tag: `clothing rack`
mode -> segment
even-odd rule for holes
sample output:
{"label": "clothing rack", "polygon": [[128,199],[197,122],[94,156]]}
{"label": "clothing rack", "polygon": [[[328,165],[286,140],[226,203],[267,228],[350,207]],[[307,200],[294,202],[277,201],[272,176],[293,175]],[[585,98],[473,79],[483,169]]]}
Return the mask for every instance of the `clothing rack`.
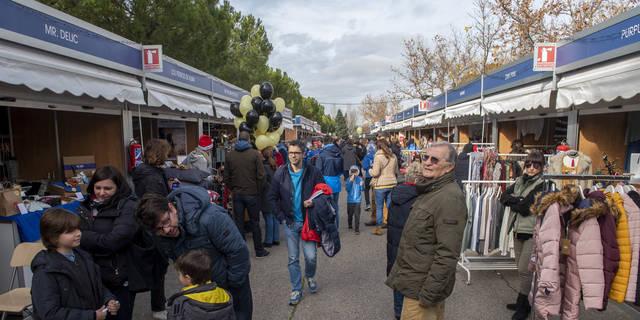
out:
{"label": "clothing rack", "polygon": [[590,175],[584,174],[586,175],[574,174],[543,174],[543,179],[566,180],[587,180],[610,181],[629,181],[633,176],[628,174],[622,175]]}

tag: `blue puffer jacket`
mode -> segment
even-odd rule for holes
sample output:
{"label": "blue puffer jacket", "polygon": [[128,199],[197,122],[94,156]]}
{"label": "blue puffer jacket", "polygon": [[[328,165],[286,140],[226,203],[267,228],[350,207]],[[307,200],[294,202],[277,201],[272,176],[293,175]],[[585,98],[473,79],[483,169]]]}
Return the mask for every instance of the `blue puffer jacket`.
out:
{"label": "blue puffer jacket", "polygon": [[184,186],[169,194],[168,199],[176,204],[181,232],[178,238],[159,237],[160,247],[167,256],[174,260],[181,255],[191,250],[198,249],[205,249],[209,252],[212,263],[212,280],[224,288],[239,287],[247,280],[250,269],[249,251],[246,244],[236,226],[225,209],[210,202],[209,196],[206,190],[200,187],[192,186]]}
{"label": "blue puffer jacket", "polygon": [[[286,163],[288,164],[277,169],[272,179],[270,191],[268,196],[269,202],[272,203],[273,209],[279,221],[286,221],[287,225],[294,222],[293,201],[293,189],[291,177],[289,170],[290,163]],[[311,197],[315,185],[319,183],[325,183],[319,170],[312,166],[302,168],[304,170],[301,183],[302,189],[301,201],[303,202]],[[300,207],[304,210],[303,203]]]}
{"label": "blue puffer jacket", "polygon": [[363,170],[365,174],[365,178],[372,178],[372,177],[369,172],[369,168],[371,170],[376,151],[375,148],[368,148],[368,151],[363,161]]}
{"label": "blue puffer jacket", "polygon": [[329,144],[321,151],[315,164],[316,168],[320,170],[325,179],[324,179],[327,184],[332,189],[333,193],[339,193],[342,188],[340,178],[343,174],[343,162],[341,149],[337,146],[333,144]]}
{"label": "blue puffer jacket", "polygon": [[347,203],[357,203],[357,204],[361,203],[362,198],[363,186],[363,181],[360,176],[356,176],[353,182],[348,178],[346,182],[346,189],[348,193],[347,199]]}

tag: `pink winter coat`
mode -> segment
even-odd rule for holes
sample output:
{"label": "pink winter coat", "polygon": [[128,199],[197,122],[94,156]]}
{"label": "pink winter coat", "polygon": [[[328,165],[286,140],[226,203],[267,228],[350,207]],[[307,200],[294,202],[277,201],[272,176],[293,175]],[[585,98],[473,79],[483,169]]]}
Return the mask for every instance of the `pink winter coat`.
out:
{"label": "pink winter coat", "polygon": [[602,309],[603,305],[605,282],[604,278],[603,251],[600,229],[597,218],[607,212],[604,204],[600,202],[591,202],[591,200],[582,200],[578,209],[572,210],[569,225],[569,237],[571,244],[566,266],[566,282],[564,286],[564,293],[562,307],[562,320],[579,319],[580,301],[582,295],[586,309]]}
{"label": "pink winter coat", "polygon": [[564,277],[566,258],[560,251],[561,241],[564,231],[563,215],[573,209],[572,205],[578,197],[577,191],[565,187],[562,191],[549,194],[536,201],[532,208],[532,212],[538,216],[534,233],[534,247],[532,251],[535,261],[533,268],[536,273],[535,285],[530,294],[530,299],[537,318],[546,319],[551,315],[560,315],[563,293]]}
{"label": "pink winter coat", "polygon": [[630,302],[635,302],[638,272],[638,268],[640,256],[640,210],[631,198],[626,193],[620,193],[624,204],[624,208],[627,214],[629,229],[629,234],[631,242],[632,253],[631,268],[627,289],[625,297],[625,301]]}

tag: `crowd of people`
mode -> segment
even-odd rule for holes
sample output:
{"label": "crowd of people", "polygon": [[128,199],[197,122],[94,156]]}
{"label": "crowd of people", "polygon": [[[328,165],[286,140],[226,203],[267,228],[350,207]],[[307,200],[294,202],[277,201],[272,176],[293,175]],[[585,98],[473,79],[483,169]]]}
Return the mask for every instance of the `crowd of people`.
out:
{"label": "crowd of people", "polygon": [[[223,174],[204,179],[224,184],[232,198],[226,206],[217,204],[208,190],[201,185],[177,184],[164,168],[171,148],[163,139],[145,142],[144,162],[131,172],[131,183],[113,166],[97,168],[88,187],[88,195],[75,214],[58,208],[47,211],[41,221],[42,240],[47,248],[34,259],[33,303],[35,319],[132,319],[136,293],[150,291],[154,319],[252,319],[253,303],[249,275],[251,267],[249,250],[244,236],[247,231],[252,234],[255,258],[269,258],[268,248],[280,245],[281,228],[287,245],[291,290],[289,305],[296,305],[303,299],[303,281],[311,294],[318,292],[316,273],[318,246],[331,256],[339,251],[338,228],[341,191],[345,187],[348,230],[360,235],[360,212],[370,212],[370,220],[364,224],[372,227],[373,235],[383,235],[387,227],[387,285],[393,289],[394,311],[398,319],[426,319],[427,315],[442,319],[445,298],[451,294],[466,216],[465,202],[454,176],[457,153],[448,143],[434,143],[400,175],[402,161],[398,140],[380,136],[370,140],[330,137],[306,143],[295,141],[258,151],[247,133],[241,132],[226,155]],[[184,163],[189,168],[212,173],[212,138],[204,136]],[[183,289],[166,300],[164,284],[169,262],[173,260]],[[334,239],[329,249],[318,236],[325,231]],[[301,250],[305,261],[303,275],[300,260]],[[264,233],[261,227],[260,216],[264,218]]]}

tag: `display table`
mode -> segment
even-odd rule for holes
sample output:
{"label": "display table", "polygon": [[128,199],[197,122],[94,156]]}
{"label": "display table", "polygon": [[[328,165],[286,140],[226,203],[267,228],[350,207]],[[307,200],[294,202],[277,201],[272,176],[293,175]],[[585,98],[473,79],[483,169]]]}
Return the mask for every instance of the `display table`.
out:
{"label": "display table", "polygon": [[[44,213],[45,209],[24,214],[18,214],[6,217],[0,215],[0,221],[14,221],[17,225],[21,242],[32,242],[40,240],[40,219]],[[62,208],[75,213],[81,202],[79,201],[74,201],[54,208]]]}

